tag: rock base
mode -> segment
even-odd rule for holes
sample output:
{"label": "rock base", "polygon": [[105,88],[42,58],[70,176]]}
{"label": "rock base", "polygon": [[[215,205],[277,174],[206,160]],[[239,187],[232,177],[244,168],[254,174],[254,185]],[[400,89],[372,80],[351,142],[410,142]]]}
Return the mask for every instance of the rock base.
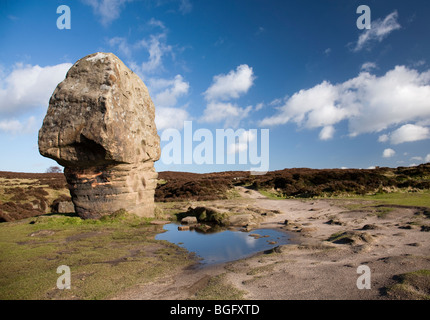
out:
{"label": "rock base", "polygon": [[76,213],[82,218],[87,219],[96,219],[122,209],[142,217],[154,217],[154,195],[157,182],[158,173],[154,169],[153,162],[149,161],[148,162],[137,164],[121,164],[102,167],[82,168],[65,168],[64,174],[65,174]]}

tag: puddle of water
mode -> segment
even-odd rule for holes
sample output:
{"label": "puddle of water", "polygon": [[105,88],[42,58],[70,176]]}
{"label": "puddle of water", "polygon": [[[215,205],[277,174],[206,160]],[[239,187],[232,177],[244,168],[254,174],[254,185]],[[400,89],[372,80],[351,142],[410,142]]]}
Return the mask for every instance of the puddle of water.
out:
{"label": "puddle of water", "polygon": [[166,224],[163,228],[166,232],[158,234],[155,239],[158,240],[166,240],[197,254],[203,260],[199,261],[204,265],[222,263],[237,260],[250,256],[253,254],[273,248],[277,246],[290,243],[288,235],[283,232],[271,229],[257,229],[250,232],[237,231],[227,230],[216,233],[201,233],[194,230],[178,231],[178,224]]}

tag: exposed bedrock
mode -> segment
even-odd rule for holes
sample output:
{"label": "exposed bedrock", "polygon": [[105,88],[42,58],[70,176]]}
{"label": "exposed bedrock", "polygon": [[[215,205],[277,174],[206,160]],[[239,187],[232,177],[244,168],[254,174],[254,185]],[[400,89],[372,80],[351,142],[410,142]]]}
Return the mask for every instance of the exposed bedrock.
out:
{"label": "exposed bedrock", "polygon": [[96,53],[85,57],[76,62],[68,72],[65,80],[58,85],[50,99],[49,107],[39,134],[39,150],[42,155],[53,159],[65,168],[64,173],[66,177],[76,212],[83,218],[96,218],[123,209],[141,216],[152,216],[154,212],[154,197],[157,175],[153,165],[160,157],[160,141],[155,124],[155,108],[143,81],[111,53]]}

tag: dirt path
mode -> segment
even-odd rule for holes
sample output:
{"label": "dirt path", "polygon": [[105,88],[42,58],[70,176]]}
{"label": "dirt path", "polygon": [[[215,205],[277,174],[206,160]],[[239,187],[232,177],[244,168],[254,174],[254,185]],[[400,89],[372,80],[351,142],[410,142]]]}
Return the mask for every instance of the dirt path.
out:
{"label": "dirt path", "polygon": [[[384,299],[384,287],[394,283],[393,275],[424,269],[430,269],[430,245],[428,232],[422,232],[417,226],[421,223],[428,223],[428,219],[412,208],[399,208],[378,212],[375,208],[354,210],[348,210],[329,200],[271,200],[254,191],[239,187],[237,190],[242,198],[242,205],[254,206],[265,210],[278,210],[279,214],[267,215],[260,224],[260,228],[277,228],[291,233],[296,244],[281,246],[275,252],[268,254],[262,253],[246,259],[219,265],[196,269],[178,270],[176,277],[160,278],[148,285],[132,288],[114,298],[121,299],[183,299],[192,298],[196,292],[205,287],[211,277],[224,273],[227,283],[245,292],[245,298],[252,299]],[[371,273],[371,289],[357,289],[358,276],[357,268],[362,265],[369,266]],[[334,234],[341,234],[345,232],[345,236],[337,241],[326,241]]]}

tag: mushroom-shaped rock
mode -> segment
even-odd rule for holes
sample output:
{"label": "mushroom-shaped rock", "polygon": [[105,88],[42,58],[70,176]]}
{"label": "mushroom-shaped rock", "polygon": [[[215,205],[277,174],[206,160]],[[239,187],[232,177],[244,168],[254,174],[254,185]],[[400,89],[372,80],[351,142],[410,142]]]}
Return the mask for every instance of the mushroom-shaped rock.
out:
{"label": "mushroom-shaped rock", "polygon": [[83,218],[96,218],[123,209],[141,216],[152,216],[154,212],[154,194],[158,176],[153,165],[160,157],[160,142],[155,123],[155,108],[145,85],[139,77],[134,73],[114,54],[98,52],[85,57],[76,62],[69,70],[64,81],[58,85],[51,97],[48,110],[39,133],[39,150],[42,155],[53,159],[65,168],[64,173],[66,177],[76,212]]}

